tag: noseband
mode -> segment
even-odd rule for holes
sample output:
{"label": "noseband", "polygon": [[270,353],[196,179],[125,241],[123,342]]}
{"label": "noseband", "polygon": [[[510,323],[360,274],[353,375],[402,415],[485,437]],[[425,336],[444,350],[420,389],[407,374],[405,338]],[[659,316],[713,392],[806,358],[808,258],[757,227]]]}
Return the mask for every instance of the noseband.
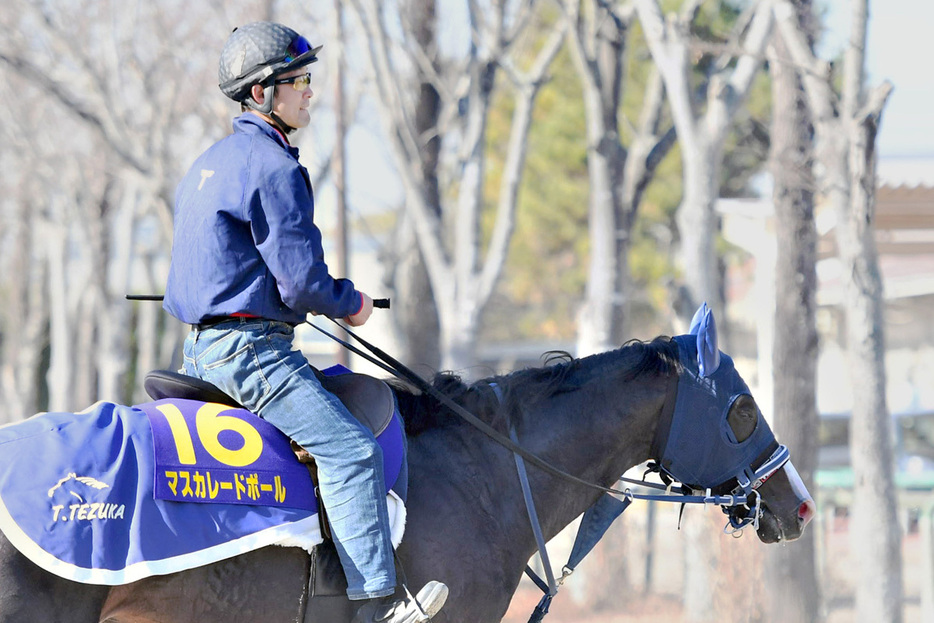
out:
{"label": "noseband", "polygon": [[[737,496],[742,495],[745,499],[744,503],[722,508],[729,518],[729,524],[724,528],[724,532],[737,536],[741,535],[743,528],[751,523],[756,531],[759,527],[759,520],[762,514],[761,495],[756,490],[786,464],[790,458],[790,453],[786,446],[778,444],[767,460],[759,466],[753,473],[752,478],[739,481],[733,491]],[[750,505],[750,497],[756,498],[754,502]]]}

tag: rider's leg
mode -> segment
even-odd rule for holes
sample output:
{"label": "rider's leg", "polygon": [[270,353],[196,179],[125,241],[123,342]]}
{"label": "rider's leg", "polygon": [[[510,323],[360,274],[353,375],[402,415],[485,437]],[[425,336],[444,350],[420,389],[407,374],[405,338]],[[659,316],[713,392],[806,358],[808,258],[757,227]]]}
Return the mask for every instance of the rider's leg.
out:
{"label": "rider's leg", "polygon": [[186,342],[186,372],[212,382],[307,449],[316,460],[322,496],[326,503],[333,536],[348,582],[348,596],[352,599],[374,598],[393,594],[396,582],[386,503],[381,450],[370,432],[351,415],[337,398],[322,388],[304,356],[292,348],[292,329],[288,324],[264,321],[244,320],[226,323],[201,331],[193,331]]}

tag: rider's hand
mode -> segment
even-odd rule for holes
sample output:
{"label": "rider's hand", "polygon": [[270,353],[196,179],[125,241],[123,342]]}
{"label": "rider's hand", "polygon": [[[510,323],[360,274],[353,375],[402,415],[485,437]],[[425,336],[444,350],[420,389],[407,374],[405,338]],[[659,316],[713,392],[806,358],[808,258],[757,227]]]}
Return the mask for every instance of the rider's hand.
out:
{"label": "rider's hand", "polygon": [[373,301],[371,297],[364,293],[360,292],[362,299],[362,305],[360,309],[356,314],[348,316],[343,319],[346,323],[353,327],[357,327],[363,325],[369,318],[373,310]]}

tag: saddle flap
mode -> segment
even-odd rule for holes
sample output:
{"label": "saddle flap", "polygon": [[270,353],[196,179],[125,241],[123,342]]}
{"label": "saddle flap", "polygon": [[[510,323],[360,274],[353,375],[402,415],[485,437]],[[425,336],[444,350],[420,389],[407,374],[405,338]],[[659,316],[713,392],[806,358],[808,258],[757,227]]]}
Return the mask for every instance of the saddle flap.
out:
{"label": "saddle flap", "polygon": [[395,405],[394,397],[391,389],[385,382],[374,377],[356,373],[332,375],[321,378],[323,387],[338,397],[351,413],[363,424],[369,428],[375,437],[379,437],[391,422],[394,415]]}

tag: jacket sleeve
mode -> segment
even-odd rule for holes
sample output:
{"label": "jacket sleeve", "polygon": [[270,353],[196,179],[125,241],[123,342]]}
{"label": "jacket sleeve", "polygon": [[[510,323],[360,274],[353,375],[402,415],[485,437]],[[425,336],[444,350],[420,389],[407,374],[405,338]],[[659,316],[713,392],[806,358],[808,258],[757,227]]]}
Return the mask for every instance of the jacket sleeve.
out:
{"label": "jacket sleeve", "polygon": [[324,257],[321,232],[314,222],[314,202],[310,181],[305,168],[291,160],[284,164],[282,159],[276,159],[278,166],[263,166],[261,171],[252,170],[259,177],[251,186],[255,189],[251,195],[245,198],[245,205],[257,248],[275,280],[280,298],[287,307],[303,315],[312,312],[335,318],[340,318],[357,313],[361,306],[362,297],[349,279],[334,279],[329,273]]}

